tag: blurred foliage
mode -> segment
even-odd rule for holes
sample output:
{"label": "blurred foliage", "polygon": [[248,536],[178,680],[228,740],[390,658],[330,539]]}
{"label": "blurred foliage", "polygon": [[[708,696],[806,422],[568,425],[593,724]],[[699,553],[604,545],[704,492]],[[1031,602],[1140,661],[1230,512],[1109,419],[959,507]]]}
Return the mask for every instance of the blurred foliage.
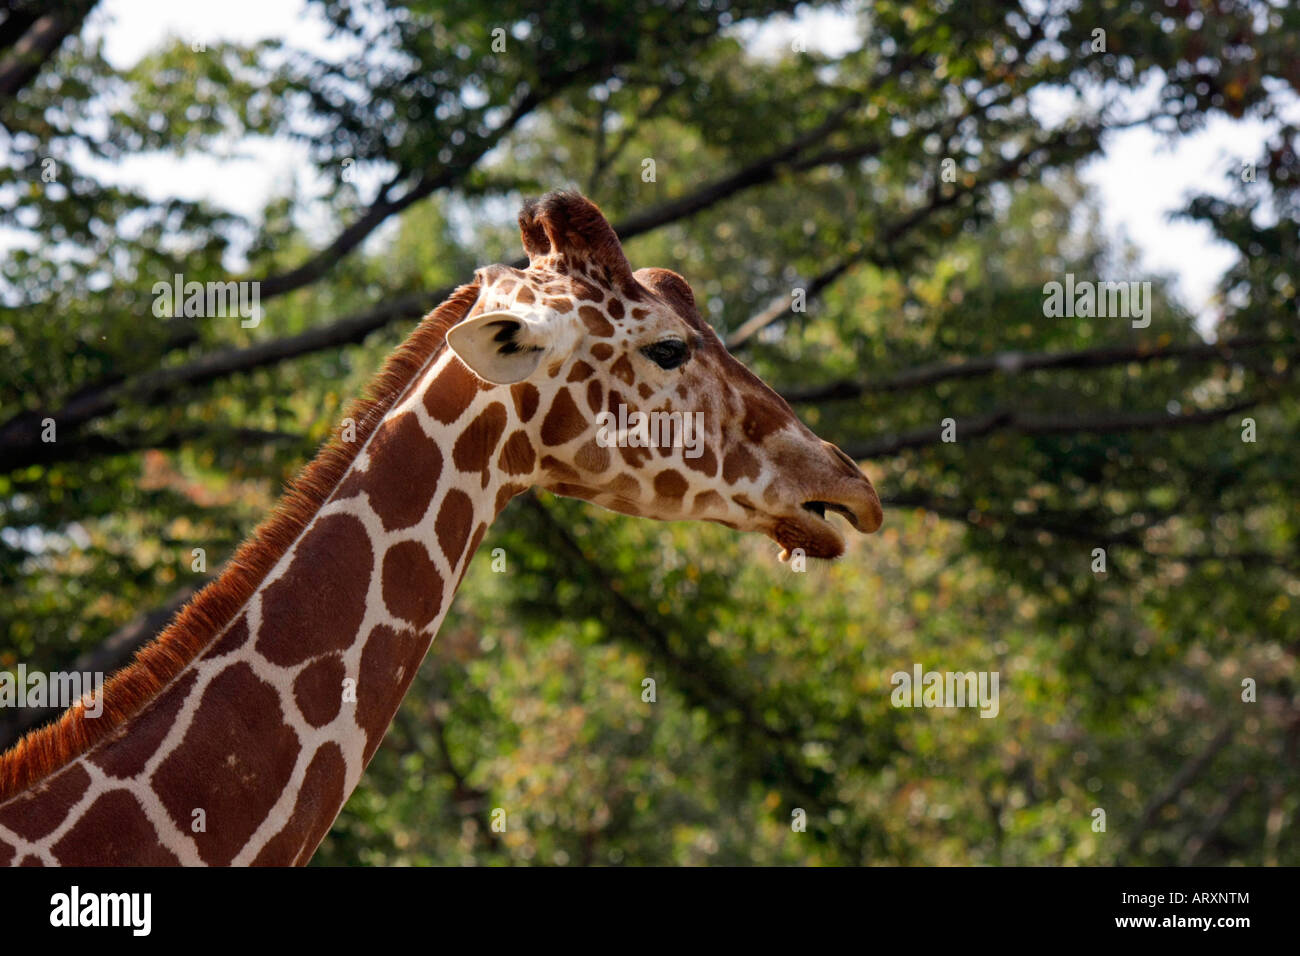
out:
{"label": "blurred foliage", "polygon": [[[649,523],[544,495],[517,500],[492,529],[387,739],[314,861],[319,864],[1300,863],[1300,724],[1296,680],[1300,588],[1296,264],[1300,259],[1300,159],[1282,108],[1300,87],[1295,7],[1219,0],[1059,5],[876,3],[857,11],[864,42],[841,56],[789,49],[801,34],[783,2],[489,4],[339,0],[315,4],[345,55],[296,50],[291,41],[193,47],[178,38],[119,72],[91,30],[70,39],[36,80],[0,108],[9,163],[0,170],[0,224],[28,238],[0,264],[0,428],[125,380],[221,351],[293,336],[406,294],[445,287],[520,251],[511,220],[522,196],[570,183],[586,190],[616,222],[744,172],[738,189],[628,241],[631,262],[679,269],[722,334],[840,261],[847,267],[803,313],[790,313],[744,344],[741,357],[773,386],[796,392],[847,381],[868,385],[860,395],[797,403],[810,427],[847,448],[890,448],[865,463],[886,501],[886,527],[838,562],[791,574],[768,542],[709,525]],[[56,669],[200,575],[191,549],[205,548],[211,572],[259,519],[412,322],[398,321],[363,340],[122,405],[58,438],[67,460],[4,462],[0,472],[0,668],[31,660]],[[1143,122],[1176,137],[1219,115],[1254,118],[1273,129],[1265,155],[1239,158],[1184,211],[1240,252],[1215,308],[1214,336],[1254,343],[1218,356],[999,370],[918,387],[879,388],[915,368],[987,355],[1194,347],[1204,342],[1164,277],[1140,274],[1133,250],[1106,242],[1076,168],[1102,147],[1104,127]],[[158,201],[99,177],[97,165],[145,152],[226,154],[245,136],[290,138],[305,144],[318,191],[295,187],[250,220],[204,201]],[[266,320],[154,318],[153,282],[283,276],[319,254],[372,200],[432,184],[429,194],[356,251],[263,305]],[[1152,324],[1043,316],[1043,285],[1065,275],[1152,281]],[[1000,672],[1001,713],[892,708],[890,675],[918,663],[931,670]],[[1058,429],[995,428],[951,443],[897,438],[1003,413],[1059,423]],[[1048,129],[1028,107],[1035,91],[1066,97],[1070,115]],[[1123,427],[1126,415],[1203,413],[1199,424]],[[744,27],[776,29],[784,55],[755,54]],[[1152,117],[1124,114],[1136,90],[1155,91]],[[825,129],[765,174],[774,149]],[[508,811],[507,832],[489,830],[492,809]],[[957,182],[938,177],[941,159],[956,159]],[[1240,440],[1245,415],[1257,421],[1257,442]],[[1256,681],[1258,701],[1242,702],[1242,679]],[[494,548],[504,549],[507,573],[490,571]]]}

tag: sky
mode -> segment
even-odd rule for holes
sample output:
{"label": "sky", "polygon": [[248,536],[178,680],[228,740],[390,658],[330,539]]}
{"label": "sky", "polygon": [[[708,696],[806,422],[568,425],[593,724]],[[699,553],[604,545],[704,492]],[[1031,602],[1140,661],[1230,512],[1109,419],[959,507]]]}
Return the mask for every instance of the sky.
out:
{"label": "sky", "polygon": [[[1139,248],[1142,271],[1172,276],[1177,294],[1195,316],[1202,333],[1214,327],[1216,283],[1236,257],[1231,247],[1215,241],[1207,226],[1168,218],[1190,193],[1221,191],[1227,174],[1240,171],[1242,160],[1259,156],[1266,132],[1261,123],[1214,118],[1204,130],[1170,143],[1146,128],[1108,133],[1103,154],[1081,167],[1080,177],[1094,189],[1101,208],[1103,230],[1112,238],[1124,238]],[[117,67],[126,67],[170,35],[205,41],[281,38],[302,49],[321,50],[330,47],[325,26],[306,12],[304,0],[223,0],[219,3],[178,3],[173,0],[103,0],[89,27],[103,32],[106,58]],[[236,145],[237,158],[141,156],[99,171],[107,181],[139,187],[152,197],[204,198],[246,215],[255,215],[269,195],[286,191],[295,178],[311,192],[317,185],[300,145],[248,139]],[[760,26],[744,24],[735,31],[756,53],[769,54],[788,45],[792,34],[803,37],[809,49],[840,53],[856,43],[857,27],[852,17],[833,10],[816,10],[792,19],[779,17]],[[1059,97],[1043,96],[1030,104],[1048,125],[1064,105]]]}

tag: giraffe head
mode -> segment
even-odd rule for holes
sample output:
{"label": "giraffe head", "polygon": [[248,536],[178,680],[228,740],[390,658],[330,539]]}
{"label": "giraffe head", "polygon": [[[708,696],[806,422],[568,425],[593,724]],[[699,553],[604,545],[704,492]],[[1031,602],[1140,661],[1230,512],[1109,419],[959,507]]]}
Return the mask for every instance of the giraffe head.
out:
{"label": "giraffe head", "polygon": [[809,557],[834,558],[842,554],[845,541],[826,513],[835,512],[860,532],[873,532],[881,525],[882,509],[872,483],[843,451],[813,434],[773,390],[733,358],[699,313],[689,284],[678,273],[654,267],[632,271],[614,231],[594,203],[575,193],[554,193],[525,205],[518,219],[529,264],[525,270],[495,264],[478,271],[479,298],[465,319],[448,331],[447,341],[462,361],[484,381],[509,388],[536,454],[531,480],[554,493],[582,498],[619,512],[667,520],[693,518],[765,533],[783,547],[782,558],[799,548]]}

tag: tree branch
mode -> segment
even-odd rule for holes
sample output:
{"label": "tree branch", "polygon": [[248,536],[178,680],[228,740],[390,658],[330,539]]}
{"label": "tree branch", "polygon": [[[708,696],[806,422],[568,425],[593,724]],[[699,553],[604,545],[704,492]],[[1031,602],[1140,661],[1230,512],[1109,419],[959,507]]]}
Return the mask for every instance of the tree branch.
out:
{"label": "tree branch", "polygon": [[1193,866],[1209,842],[1218,834],[1229,815],[1247,792],[1255,787],[1255,778],[1251,775],[1246,775],[1236,782],[1210,816],[1202,828],[1186,845],[1182,855],[1181,866]]}
{"label": "tree branch", "polygon": [[1121,364],[1142,364],[1174,358],[1193,362],[1237,360],[1234,352],[1291,344],[1283,341],[1253,336],[1244,336],[1215,343],[1195,343],[1159,345],[1143,342],[1130,345],[1108,345],[1074,351],[1034,353],[1006,351],[985,356],[937,362],[908,369],[882,380],[865,382],[846,380],[818,386],[782,390],[782,394],[790,403],[817,403],[848,400],[871,394],[892,393],[931,386],[944,381],[970,378],[999,373],[1009,375],[1045,369],[1095,369]]}
{"label": "tree branch", "polygon": [[77,32],[97,0],[62,0],[55,9],[36,18],[0,60],[0,97],[12,98],[38,74],[44,63],[52,57],[68,36]]}
{"label": "tree branch", "polygon": [[264,277],[260,281],[260,296],[264,301],[310,284],[321,278],[340,260],[355,248],[387,219],[457,181],[525,117],[543,101],[544,97],[530,90],[513,108],[509,117],[496,128],[480,136],[454,160],[433,173],[426,173],[399,198],[388,199],[389,187],[382,190],[378,198],[362,216],[340,232],[332,242],[299,266],[287,272]]}
{"label": "tree branch", "polygon": [[[1114,413],[1092,417],[1078,417],[1024,413],[1008,408],[985,416],[955,421],[955,441],[984,436],[997,431],[1009,431],[1025,435],[1043,435],[1085,433],[1101,433],[1185,427],[1215,422],[1258,405],[1262,399],[1253,397],[1218,409],[1200,410],[1183,414],[1172,414],[1164,411],[1129,413]],[[859,460],[890,456],[906,450],[942,443],[943,425],[841,446],[846,453]]]}
{"label": "tree branch", "polygon": [[[882,505],[905,508],[919,508],[947,519],[961,521],[982,531],[989,531],[998,526],[1009,532],[1020,534],[1045,533],[1056,536],[1108,545],[1140,545],[1140,532],[1136,529],[1117,531],[1097,527],[1096,522],[1084,524],[1063,520],[1071,516],[1059,514],[1043,516],[998,513],[956,500],[944,501],[907,495],[881,497]],[[1123,519],[1129,514],[1115,516]]]}
{"label": "tree branch", "polygon": [[851,112],[863,102],[866,94],[854,94],[822,123],[778,149],[683,196],[665,202],[630,217],[614,228],[621,240],[626,240],[666,224],[689,217],[751,187],[773,181],[777,178],[782,166],[810,145],[820,141],[840,127]]}
{"label": "tree branch", "polygon": [[[1054,132],[1044,141],[1029,144],[1016,155],[995,166],[991,172],[962,187],[942,193],[932,193],[930,201],[896,220],[878,233],[873,241],[817,275],[807,286],[805,301],[814,299],[858,263],[869,260],[884,264],[898,260],[892,251],[893,244],[937,212],[981,191],[985,188],[1018,173],[1021,167],[1038,153],[1051,150],[1078,135],[1081,131],[1062,128]],[[792,293],[777,297],[764,310],[747,320],[725,340],[728,348],[740,348],[749,342],[761,329],[785,316],[793,299]],[[1091,131],[1097,133],[1100,127]]]}
{"label": "tree branch", "polygon": [[1161,810],[1177,798],[1192,783],[1234,736],[1234,728],[1229,724],[1225,724],[1202,752],[1194,756],[1181,767],[1164,790],[1160,791],[1146,806],[1130,836],[1123,853],[1125,857],[1132,856],[1137,850],[1142,839],[1154,823]]}
{"label": "tree branch", "polygon": [[679,84],[668,78],[658,84],[650,103],[639,112],[635,121],[626,125],[613,145],[606,148],[604,142],[603,126],[604,112],[603,105],[597,121],[601,124],[592,170],[588,180],[588,194],[596,194],[603,175],[627,146],[642,124],[653,117],[668,100],[672,94],[681,88]]}
{"label": "tree branch", "polygon": [[210,427],[178,429],[164,434],[146,432],[130,433],[122,435],[81,435],[69,440],[42,443],[28,459],[28,463],[46,465],[67,461],[84,461],[153,449],[177,449],[197,439],[218,437],[225,441],[241,445],[255,445],[301,441],[302,435],[285,432],[243,428],[217,429]]}
{"label": "tree branch", "polygon": [[112,382],[82,389],[75,398],[55,412],[36,410],[17,414],[0,427],[0,455],[10,469],[21,467],[40,456],[42,419],[53,418],[60,430],[70,430],[113,413],[128,399],[157,404],[183,389],[334,347],[361,342],[372,332],[400,318],[418,318],[451,293],[452,287],[431,292],[403,296],[361,313],[294,335],[242,348],[232,348],[206,355],[190,362],[150,372],[125,382]]}

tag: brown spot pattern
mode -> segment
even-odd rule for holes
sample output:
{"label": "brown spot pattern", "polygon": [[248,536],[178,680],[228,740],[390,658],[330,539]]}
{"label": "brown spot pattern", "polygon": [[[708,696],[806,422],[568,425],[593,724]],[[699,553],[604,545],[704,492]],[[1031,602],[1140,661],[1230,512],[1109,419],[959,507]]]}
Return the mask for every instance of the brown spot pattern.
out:
{"label": "brown spot pattern", "polygon": [[736,446],[726,456],[723,463],[723,480],[729,484],[733,484],[742,476],[752,480],[757,478],[760,473],[760,465],[758,459],[744,446]]}
{"label": "brown spot pattern", "polygon": [[591,473],[599,473],[605,471],[609,466],[611,457],[608,449],[600,446],[594,439],[583,444],[575,454],[574,460],[579,469]]}
{"label": "brown spot pattern", "polygon": [[158,836],[137,799],[126,790],[112,790],[100,796],[63,837],[51,849],[61,864],[67,866],[108,866],[121,865],[176,866],[181,862],[174,854],[160,845]]}
{"label": "brown spot pattern", "polygon": [[[589,282],[582,280],[576,280],[573,284],[578,297],[583,300],[599,303],[602,302],[605,296],[603,290]],[[587,274],[593,274],[588,271]]]}
{"label": "brown spot pattern", "polygon": [[594,369],[584,361],[578,360],[571,369],[569,374],[566,379],[567,382],[577,382],[584,381],[590,377],[593,373]]}
{"label": "brown spot pattern", "polygon": [[579,310],[579,316],[586,326],[589,333],[599,337],[608,337],[613,336],[615,331],[614,327],[599,310],[591,306],[581,306]]}
{"label": "brown spot pattern", "polygon": [[225,634],[211,647],[203,655],[204,660],[226,655],[238,649],[244,645],[250,635],[246,615],[242,614],[227,630]]}
{"label": "brown spot pattern", "polygon": [[499,515],[513,497],[527,490],[527,486],[523,485],[506,483],[498,491],[495,502],[495,515]]}
{"label": "brown spot pattern", "polygon": [[[197,679],[197,673],[191,670],[175,683],[130,722],[130,734],[106,743],[91,754],[89,759],[110,776],[118,778],[129,778],[141,773],[174,724]],[[247,635],[246,622],[243,629]]]}
{"label": "brown spot pattern", "polygon": [[650,449],[643,447],[620,446],[618,450],[621,456],[627,465],[635,470],[640,468],[643,464],[651,459],[652,455]]}
{"label": "brown spot pattern", "polygon": [[542,458],[540,464],[550,477],[557,478],[577,479],[579,476],[578,472],[566,463],[550,455]]}
{"label": "brown spot pattern", "polygon": [[756,444],[761,443],[768,435],[784,426],[786,417],[783,409],[773,403],[751,398],[745,405],[745,415],[742,422],[742,431],[750,442]]}
{"label": "brown spot pattern", "polygon": [[539,404],[540,394],[537,388],[530,383],[524,382],[511,386],[511,394],[516,412],[521,422],[526,423],[530,421],[535,413]]}
{"label": "brown spot pattern", "polygon": [[442,468],[442,454],[433,440],[427,436],[414,413],[408,412],[383,424],[369,447],[370,462],[365,486],[371,506],[379,517],[386,532],[413,526],[422,518],[434,493]]}
{"label": "brown spot pattern", "polygon": [[684,495],[688,488],[688,482],[680,473],[672,469],[668,469],[657,474],[654,479],[653,483],[656,494],[664,498],[679,499]]}
{"label": "brown spot pattern", "polygon": [[423,398],[426,409],[433,418],[445,424],[451,424],[469,407],[477,392],[480,380],[461,362],[453,357],[426,390]]}
{"label": "brown spot pattern", "polygon": [[714,477],[717,472],[717,459],[712,449],[705,447],[697,458],[684,457],[685,464],[688,468],[701,473],[710,478]]}
{"label": "brown spot pattern", "polygon": [[641,490],[640,482],[634,477],[626,473],[620,473],[610,484],[611,491],[620,496],[631,499],[640,498]]}
{"label": "brown spot pattern", "polygon": [[575,404],[567,388],[560,388],[542,423],[541,440],[547,446],[561,445],[579,436],[586,428],[587,422]]}
{"label": "brown spot pattern", "polygon": [[444,582],[424,546],[417,541],[402,541],[390,547],[383,558],[382,591],[384,602],[392,614],[413,624],[422,630],[437,616],[442,604]]}
{"label": "brown spot pattern", "polygon": [[507,414],[504,404],[495,401],[481,412],[457,439],[453,449],[453,459],[458,469],[464,472],[480,471],[482,486],[486,487],[489,480],[489,464],[507,423]]}
{"label": "brown spot pattern", "polygon": [[464,552],[464,547],[473,519],[473,504],[468,495],[457,489],[452,489],[448,493],[441,506],[435,525],[436,534],[443,553],[450,567],[454,567]]}
{"label": "brown spot pattern", "polygon": [[306,770],[293,812],[288,822],[263,848],[252,863],[257,866],[305,864],[329,830],[344,801],[344,784],[346,777],[346,765],[340,747],[330,741],[318,750]]}
{"label": "brown spot pattern", "polygon": [[91,780],[89,773],[82,767],[75,763],[47,780],[40,782],[5,805],[0,811],[0,823],[22,838],[32,841],[39,840],[56,829],[89,787]]}
{"label": "brown spot pattern", "polygon": [[498,460],[498,467],[505,473],[511,475],[526,474],[532,471],[535,463],[536,457],[533,447],[525,432],[517,429],[510,437],[503,446],[501,454]]}
{"label": "brown spot pattern", "polygon": [[[150,782],[177,827],[192,838],[203,861],[209,865],[228,865],[264,819],[288,783],[300,749],[297,734],[284,722],[276,689],[256,676],[249,664],[239,662],[217,675],[206,687],[192,723],[180,745],[162,762]],[[206,832],[192,833],[192,811],[201,807],[206,813]]]}
{"label": "brown spot pattern", "polygon": [[295,679],[293,687],[294,698],[298,708],[307,723],[314,727],[322,727],[336,718],[341,707],[346,669],[339,654],[331,654],[307,665]]}
{"label": "brown spot pattern", "polygon": [[342,500],[353,497],[363,490],[366,476],[365,472],[353,467],[336,489],[330,500]]}
{"label": "brown spot pattern", "polygon": [[369,635],[362,653],[357,690],[356,719],[368,737],[363,760],[368,764],[384,735],[428,647],[429,639],[408,628],[400,632],[380,624]]}
{"label": "brown spot pattern", "polygon": [[319,519],[298,545],[295,555],[287,571],[266,589],[263,600],[263,619],[256,643],[257,650],[275,665],[291,666],[327,652],[344,649],[353,643],[364,616],[367,590],[374,559],[368,535],[359,518],[338,514]]}
{"label": "brown spot pattern", "polygon": [[618,378],[628,385],[632,385],[635,377],[633,368],[626,354],[622,354],[610,367],[610,372],[614,377]]}

